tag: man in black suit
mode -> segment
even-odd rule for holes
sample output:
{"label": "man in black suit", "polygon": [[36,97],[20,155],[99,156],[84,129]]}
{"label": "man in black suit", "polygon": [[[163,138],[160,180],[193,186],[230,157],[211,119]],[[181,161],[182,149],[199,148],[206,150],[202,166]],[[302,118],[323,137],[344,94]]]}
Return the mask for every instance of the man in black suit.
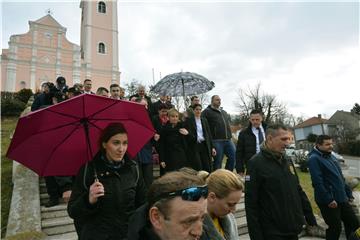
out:
{"label": "man in black suit", "polygon": [[249,125],[246,129],[240,131],[238,138],[236,150],[236,170],[238,174],[243,175],[245,171],[248,160],[255,154],[260,152],[260,147],[265,137],[265,132],[266,128],[262,121],[263,120],[262,116],[262,112],[259,110],[252,110],[250,114]]}

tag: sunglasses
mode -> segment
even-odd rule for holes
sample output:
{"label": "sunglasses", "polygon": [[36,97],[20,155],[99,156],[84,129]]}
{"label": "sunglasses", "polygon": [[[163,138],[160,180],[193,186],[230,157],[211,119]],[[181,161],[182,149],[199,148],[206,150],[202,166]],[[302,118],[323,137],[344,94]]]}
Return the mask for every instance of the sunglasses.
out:
{"label": "sunglasses", "polygon": [[208,188],[205,184],[204,186],[194,187],[190,187],[185,189],[172,192],[168,193],[161,194],[158,198],[158,201],[162,199],[170,198],[178,196],[181,196],[182,199],[186,201],[197,201],[202,197],[207,198],[208,194]]}

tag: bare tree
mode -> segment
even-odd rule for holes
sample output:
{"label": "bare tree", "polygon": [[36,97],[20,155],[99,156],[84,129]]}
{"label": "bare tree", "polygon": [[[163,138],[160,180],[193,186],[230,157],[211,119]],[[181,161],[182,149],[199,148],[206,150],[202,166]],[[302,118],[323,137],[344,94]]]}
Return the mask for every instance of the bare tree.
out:
{"label": "bare tree", "polygon": [[181,109],[185,110],[184,100],[182,96],[175,96],[177,97],[172,97],[172,104],[174,104],[175,108],[179,111],[183,110]]}
{"label": "bare tree", "polygon": [[128,98],[133,95],[136,94],[138,87],[140,84],[140,82],[136,79],[134,77],[130,83],[126,83],[125,85],[125,89],[127,93],[127,98]]}
{"label": "bare tree", "polygon": [[244,118],[248,119],[251,111],[255,109],[263,112],[264,116],[264,122],[269,123],[273,123],[275,122],[282,123],[286,117],[287,113],[286,105],[282,103],[276,99],[276,96],[271,94],[265,93],[261,91],[261,85],[259,82],[254,88],[250,88],[250,87],[246,90],[240,88],[238,94],[239,98],[239,102],[235,102],[235,106],[239,109],[240,115]]}

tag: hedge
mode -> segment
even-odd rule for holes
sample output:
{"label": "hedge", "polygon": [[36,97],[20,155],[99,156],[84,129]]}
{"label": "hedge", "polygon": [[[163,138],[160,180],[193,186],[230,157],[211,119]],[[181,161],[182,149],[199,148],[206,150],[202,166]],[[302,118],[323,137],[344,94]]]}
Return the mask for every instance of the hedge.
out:
{"label": "hedge", "polygon": [[21,113],[26,107],[26,105],[28,101],[33,94],[31,89],[23,89],[18,92],[14,93],[15,92],[1,92],[1,114],[3,117],[6,116],[19,116]]}

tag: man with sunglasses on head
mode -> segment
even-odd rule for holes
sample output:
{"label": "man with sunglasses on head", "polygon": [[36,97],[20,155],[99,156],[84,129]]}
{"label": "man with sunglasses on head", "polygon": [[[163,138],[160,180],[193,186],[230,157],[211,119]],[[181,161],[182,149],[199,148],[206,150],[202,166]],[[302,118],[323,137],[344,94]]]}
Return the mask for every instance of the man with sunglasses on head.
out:
{"label": "man with sunglasses on head", "polygon": [[182,172],[170,172],[153,182],[148,191],[148,202],[137,210],[129,221],[129,228],[128,239],[135,240],[192,240],[199,239],[202,234],[202,230],[203,220],[206,213],[207,203],[206,199],[208,190],[202,179],[197,176]]}

